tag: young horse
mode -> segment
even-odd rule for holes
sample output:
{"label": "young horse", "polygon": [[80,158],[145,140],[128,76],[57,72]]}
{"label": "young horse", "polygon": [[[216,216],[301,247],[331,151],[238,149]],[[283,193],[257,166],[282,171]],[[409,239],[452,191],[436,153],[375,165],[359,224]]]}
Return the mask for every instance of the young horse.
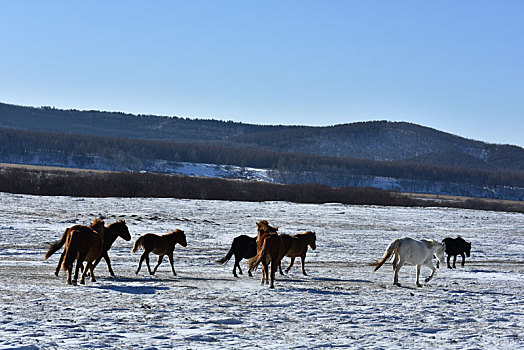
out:
{"label": "young horse", "polygon": [[[257,254],[257,248],[256,237],[250,237],[246,235],[241,235],[234,238],[229,251],[226,256],[216,262],[222,264],[230,260],[233,255],[235,256],[235,261],[233,269],[233,273],[234,277],[238,277],[236,273],[236,269],[238,268],[239,273],[242,274],[242,270],[239,264],[240,261],[245,258],[247,259],[251,258]],[[251,278],[253,276],[250,269],[248,273]]]}
{"label": "young horse", "polygon": [[[308,275],[305,271],[305,259],[308,248],[308,244],[312,250],[316,250],[316,236],[315,232],[311,231],[308,231],[291,236],[290,247],[288,251],[285,256],[292,258],[289,265],[284,272],[288,273],[294,263],[296,256],[301,258],[302,271],[303,275]],[[280,274],[283,274],[282,271],[281,265],[279,265]]]}
{"label": "young horse", "polygon": [[[76,225],[66,229],[60,239],[50,244],[48,250],[45,255],[44,259],[46,260],[63,246],[66,242],[68,235],[74,230],[82,229],[87,228],[87,226]],[[98,232],[98,233],[102,233],[104,229],[104,222],[96,217],[91,225],[88,226],[90,228]],[[55,275],[58,276],[60,270],[65,256],[65,249],[60,257],[59,262],[55,271]],[[83,271],[83,265],[82,268]]]}
{"label": "young horse", "polygon": [[394,254],[393,266],[394,272],[394,285],[400,286],[398,279],[398,275],[400,268],[406,264],[416,265],[416,286],[421,287],[419,280],[421,266],[424,265],[428,267],[432,270],[431,275],[425,279],[426,284],[431,280],[436,270],[432,263],[432,259],[435,254],[442,263],[444,260],[445,245],[435,240],[416,240],[406,237],[407,238],[397,239],[390,243],[383,256],[378,262],[376,267],[374,270],[375,272]]}
{"label": "young horse", "polygon": [[[91,275],[91,281],[96,282],[93,269],[93,262],[101,256],[103,252],[104,230],[100,233],[89,227],[80,226],[71,230],[70,230],[66,237],[65,248],[65,256],[63,260],[62,268],[64,271],[68,271],[68,276],[67,283],[76,285],[80,268],[85,260],[87,263],[82,275],[80,283],[85,285],[85,279],[87,271],[89,270]],[[74,278],[72,281],[72,267],[75,260],[77,260]],[[104,223],[100,219],[103,228]]]}
{"label": "young horse", "polygon": [[[265,281],[267,285],[270,278],[270,288],[274,288],[275,273],[282,259],[289,249],[291,242],[291,236],[287,235],[280,235],[276,233],[276,228],[266,225],[267,221],[257,223],[259,230],[259,242],[261,243],[260,248],[257,248],[257,254],[249,260],[249,269],[252,270],[256,268],[261,262],[263,266],[262,273],[262,285]],[[269,277],[268,267],[271,262],[271,268],[270,275]]]}
{"label": "young horse", "polygon": [[[127,226],[123,220],[121,220],[104,227],[104,244],[102,256],[95,261],[93,268],[95,268],[103,257],[106,262],[109,272],[112,277],[115,277],[108,254],[108,252],[115,240],[119,237],[127,241],[132,239]],[[52,245],[45,257],[46,259],[62,246],[62,239],[65,241],[64,235],[63,238]],[[55,275],[58,276],[65,254],[65,250],[60,257],[59,262],[55,270]],[[97,232],[101,232],[101,228],[96,226],[94,222],[90,227],[95,229]],[[80,225],[77,225],[67,229],[64,233],[65,237],[71,228],[72,229]],[[102,221],[97,221],[98,225]],[[82,265],[81,268],[83,270]]]}
{"label": "young horse", "polygon": [[[465,263],[465,254],[468,258],[470,257],[471,243],[466,241],[459,236],[456,238],[446,238],[442,241],[446,246],[446,253],[448,254],[447,259],[447,267],[451,269],[452,268],[456,268],[457,255],[460,255],[462,258],[461,266],[464,267]],[[452,255],[454,258],[452,267],[450,264],[450,258]]]}
{"label": "young horse", "polygon": [[[186,237],[183,230],[176,229],[170,233],[160,236],[152,233],[148,233],[138,238],[135,242],[132,251],[134,254],[140,246],[144,251],[140,258],[138,268],[136,274],[140,271],[143,260],[145,259],[150,275],[154,275],[157,269],[161,263],[164,255],[168,256],[171,265],[172,271],[175,276],[177,275],[174,268],[173,261],[173,253],[176,243],[186,247],[187,245]],[[158,263],[152,271],[149,264],[149,253],[152,253],[159,255]]]}

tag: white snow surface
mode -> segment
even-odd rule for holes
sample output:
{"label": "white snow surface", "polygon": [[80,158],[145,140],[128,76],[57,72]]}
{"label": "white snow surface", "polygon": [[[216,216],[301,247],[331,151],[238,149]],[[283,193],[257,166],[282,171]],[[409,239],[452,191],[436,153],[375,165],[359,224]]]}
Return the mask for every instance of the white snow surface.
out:
{"label": "white snow surface", "polygon": [[[159,349],[166,348],[209,349],[262,348],[266,349],[353,348],[452,349],[523,348],[524,310],[524,214],[453,209],[358,206],[335,204],[314,205],[283,202],[264,202],[260,203],[142,198],[94,198],[48,197],[0,193],[0,349],[54,349],[102,348]],[[288,275],[278,277],[273,290],[260,285],[260,268],[251,279],[243,259],[244,276],[232,277],[233,258],[223,266],[214,262],[226,254],[234,237],[241,234],[256,235],[255,222],[265,218],[282,233],[293,234],[313,229],[317,234],[317,250],[308,252],[306,260],[307,277],[302,275],[297,261]],[[65,275],[53,276],[59,253],[44,261],[47,244],[60,238],[65,228],[77,224],[88,224],[97,216],[103,216],[107,224],[124,218],[132,235],[130,243],[118,238],[109,253],[117,278],[110,278],[103,260],[95,271],[98,281],[76,286],[67,286]],[[415,268],[408,266],[399,271],[401,287],[393,286],[391,263],[386,264],[375,273],[369,263],[377,262],[392,239],[403,237],[441,239],[458,235],[472,242],[472,252],[464,267],[451,270],[442,265],[432,281],[420,288],[414,287]],[[186,231],[188,244],[186,248],[177,245],[174,253],[177,276],[173,276],[166,258],[154,276],[148,275],[145,266],[135,275],[140,253],[131,254],[132,242],[145,232],[168,233],[176,228]],[[421,281],[431,272],[423,267]]]}

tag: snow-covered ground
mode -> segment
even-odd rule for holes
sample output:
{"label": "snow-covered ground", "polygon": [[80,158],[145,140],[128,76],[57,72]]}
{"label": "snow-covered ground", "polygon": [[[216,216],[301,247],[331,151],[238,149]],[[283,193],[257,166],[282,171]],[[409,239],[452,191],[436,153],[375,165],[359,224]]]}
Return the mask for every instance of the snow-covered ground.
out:
{"label": "snow-covered ground", "polygon": [[[312,205],[277,202],[255,203],[162,199],[43,197],[0,193],[0,348],[50,349],[107,348],[155,349],[160,348],[207,349],[266,348],[270,349],[339,347],[350,348],[433,348],[438,349],[523,348],[524,310],[524,214],[433,208],[399,208],[332,204]],[[109,253],[117,278],[110,278],[103,260],[96,270],[99,281],[81,286],[67,286],[64,275],[54,276],[58,253],[43,261],[47,243],[59,238],[65,228],[74,224],[89,224],[96,216],[103,216],[107,224],[125,218],[134,240],[145,232],[166,233],[178,227],[187,233],[188,246],[175,248],[175,268],[179,276],[173,277],[166,259],[155,276],[148,276],[144,267],[139,275],[135,275],[139,254],[131,254],[132,243],[118,239]],[[317,250],[309,251],[306,261],[307,276],[303,276],[297,263],[287,276],[278,277],[274,291],[260,285],[260,269],[252,279],[246,274],[237,279],[231,273],[233,260],[222,266],[214,262],[225,255],[233,238],[241,234],[255,235],[255,221],[266,218],[283,233],[293,234],[307,230],[317,231]],[[392,285],[391,265],[387,264],[374,275],[369,264],[379,259],[390,240],[404,236],[441,239],[459,234],[472,243],[472,253],[464,268],[438,270],[433,280],[422,288],[414,288],[415,268],[405,266],[400,273],[401,288]],[[430,273],[423,267],[423,277]]]}

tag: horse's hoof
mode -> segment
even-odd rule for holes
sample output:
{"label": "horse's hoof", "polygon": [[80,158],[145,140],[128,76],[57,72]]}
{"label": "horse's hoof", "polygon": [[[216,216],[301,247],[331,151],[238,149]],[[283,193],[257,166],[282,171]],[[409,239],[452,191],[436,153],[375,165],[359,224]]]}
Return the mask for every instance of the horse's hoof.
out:
{"label": "horse's hoof", "polygon": [[417,284],[417,287],[422,288],[422,285],[421,284]]}
{"label": "horse's hoof", "polygon": [[401,284],[399,283],[394,283],[395,286],[400,287],[401,287]]}
{"label": "horse's hoof", "polygon": [[268,288],[272,289],[276,288],[272,285]]}

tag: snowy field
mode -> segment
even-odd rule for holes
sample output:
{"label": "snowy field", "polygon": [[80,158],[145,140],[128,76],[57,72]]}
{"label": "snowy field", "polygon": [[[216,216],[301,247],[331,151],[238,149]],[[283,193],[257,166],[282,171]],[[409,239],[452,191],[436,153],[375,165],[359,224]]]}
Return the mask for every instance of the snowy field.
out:
{"label": "snowy field", "polygon": [[[441,349],[524,348],[524,214],[433,208],[398,208],[333,204],[311,205],[282,202],[251,203],[198,200],[43,197],[0,193],[0,349],[38,349],[117,348],[155,349],[166,348],[194,349],[285,348],[370,348]],[[47,244],[59,238],[66,227],[76,224],[89,224],[96,216],[103,216],[107,224],[124,218],[134,239],[147,232],[165,234],[178,227],[186,232],[188,246],[175,248],[175,266],[178,276],[173,276],[166,258],[155,276],[149,276],[146,269],[135,275],[139,254],[131,254],[132,243],[118,239],[109,253],[117,279],[110,278],[103,260],[96,270],[99,281],[81,286],[67,286],[64,274],[56,278],[53,274],[59,255],[43,260]],[[214,262],[225,255],[234,237],[241,234],[256,235],[255,222],[265,218],[282,233],[292,234],[313,229],[317,234],[317,250],[308,252],[306,263],[307,276],[303,276],[297,263],[287,276],[278,277],[274,291],[260,285],[260,269],[252,279],[246,274],[237,279],[232,276],[233,259],[222,266]],[[400,273],[401,288],[393,286],[391,264],[387,264],[374,274],[368,264],[377,261],[391,240],[401,237],[441,239],[459,235],[472,243],[472,253],[464,268],[450,270],[441,265],[432,281],[421,288],[414,288],[415,267],[404,267]],[[428,276],[430,270],[423,268],[422,277]]]}

